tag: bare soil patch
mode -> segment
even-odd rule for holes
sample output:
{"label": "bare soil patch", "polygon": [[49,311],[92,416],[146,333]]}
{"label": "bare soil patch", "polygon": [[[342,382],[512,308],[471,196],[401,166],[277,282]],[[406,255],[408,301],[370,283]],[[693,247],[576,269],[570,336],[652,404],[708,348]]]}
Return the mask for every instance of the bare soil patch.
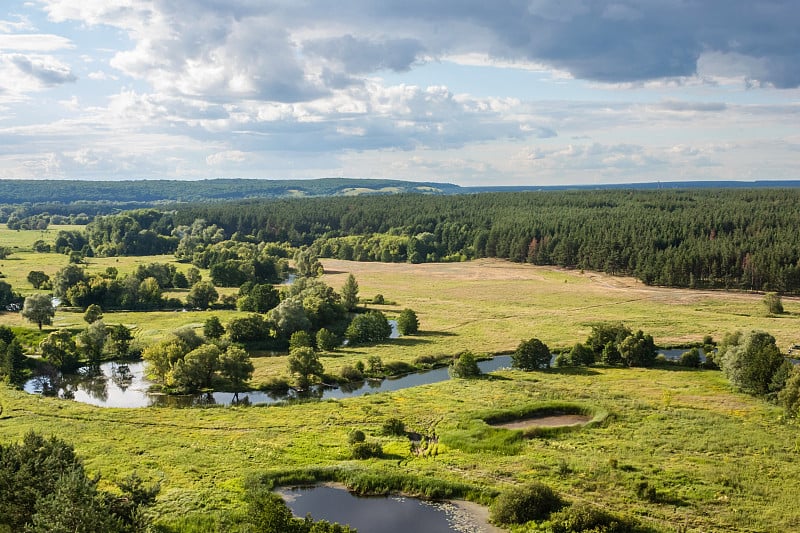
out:
{"label": "bare soil patch", "polygon": [[508,429],[527,429],[537,427],[561,427],[581,425],[589,422],[592,418],[586,415],[570,414],[564,415],[552,415],[531,417],[509,422],[498,424],[492,424],[493,427],[498,427]]}

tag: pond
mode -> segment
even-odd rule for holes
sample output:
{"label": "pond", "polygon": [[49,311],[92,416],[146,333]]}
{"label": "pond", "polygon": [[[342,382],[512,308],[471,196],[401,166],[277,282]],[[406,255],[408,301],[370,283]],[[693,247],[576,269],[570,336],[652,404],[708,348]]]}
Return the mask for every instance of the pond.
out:
{"label": "pond", "polygon": [[[237,399],[232,392],[214,392],[181,396],[152,393],[148,391],[153,384],[145,376],[145,363],[141,361],[131,362],[106,362],[93,371],[86,367],[73,374],[52,373],[39,375],[29,380],[24,387],[26,392],[56,396],[102,407],[126,407],[130,408],[156,406],[186,407],[208,405],[230,405],[236,402],[244,404],[269,404],[298,397],[293,391],[286,395],[257,391],[240,392]],[[369,380],[345,384],[340,387],[316,387],[311,393],[311,397],[323,399],[340,399],[358,396],[369,393],[393,391],[416,386],[440,382],[449,379],[448,367],[410,374],[398,378],[379,380]],[[498,356],[493,359],[479,362],[479,366],[484,373],[511,366],[510,356]]]}
{"label": "pond", "polygon": [[406,533],[411,530],[427,533],[479,533],[501,531],[487,523],[485,508],[467,503],[460,505],[450,502],[430,502],[404,496],[374,497],[357,497],[341,487],[323,485],[314,487],[295,489],[285,489],[278,492],[285,500],[295,516],[304,517],[310,513],[314,519],[349,525],[364,533]]}

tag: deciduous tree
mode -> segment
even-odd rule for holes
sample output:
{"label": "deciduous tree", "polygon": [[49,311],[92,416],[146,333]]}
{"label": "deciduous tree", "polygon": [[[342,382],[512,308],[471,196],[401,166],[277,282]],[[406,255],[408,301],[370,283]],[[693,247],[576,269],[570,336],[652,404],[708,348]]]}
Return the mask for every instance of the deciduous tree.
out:
{"label": "deciduous tree", "polygon": [[60,329],[49,334],[39,345],[43,357],[54,366],[63,371],[70,371],[77,367],[78,361],[77,349],[76,344],[69,331],[65,329]]}
{"label": "deciduous tree", "polygon": [[313,377],[319,377],[324,373],[324,368],[317,355],[312,348],[306,347],[294,349],[289,355],[288,361],[289,373],[297,377],[297,384],[300,389],[307,389]]}
{"label": "deciduous tree", "polygon": [[34,294],[26,298],[21,312],[22,316],[28,320],[37,324],[40,331],[43,325],[50,325],[55,314],[55,310],[50,297],[44,294]]}
{"label": "deciduous tree", "polygon": [[99,305],[95,304],[91,304],[86,310],[84,314],[83,318],[87,323],[91,324],[96,321],[101,319],[103,315],[102,309]]}
{"label": "deciduous tree", "polygon": [[201,309],[206,309],[210,307],[210,305],[218,300],[219,295],[212,283],[207,281],[201,281],[195,284],[194,284],[187,295],[187,304],[194,308]]}
{"label": "deciduous tree", "polygon": [[235,392],[238,392],[245,382],[251,378],[254,371],[254,366],[248,353],[243,349],[237,346],[231,346],[220,356],[219,367],[221,375],[229,380]]}
{"label": "deciduous tree", "polygon": [[203,334],[205,338],[210,339],[217,339],[221,337],[225,333],[225,329],[220,320],[216,315],[214,315],[206,319],[203,328]]}
{"label": "deciduous tree", "polygon": [[42,271],[30,271],[27,276],[27,281],[32,284],[33,288],[38,290],[43,287],[46,283],[50,281],[50,277],[46,273]]}
{"label": "deciduous tree", "polygon": [[784,358],[776,344],[775,338],[766,332],[758,331],[752,331],[746,335],[740,336],[726,337],[721,348],[721,362],[722,370],[734,386],[743,391],[755,395],[764,396],[771,392],[776,392],[781,389],[784,383],[775,383],[774,380],[782,366],[789,363]]}
{"label": "deciduous tree", "polygon": [[468,379],[477,377],[481,375],[481,371],[478,365],[474,354],[470,351],[465,351],[458,356],[449,367],[449,372],[450,376],[458,378]]}
{"label": "deciduous tree", "polygon": [[397,318],[397,325],[399,333],[403,335],[412,335],[417,333],[419,329],[419,321],[415,312],[410,309],[404,309]]}
{"label": "deciduous tree", "polygon": [[521,342],[511,357],[513,367],[527,371],[549,368],[551,357],[550,349],[543,342],[536,338],[529,339],[531,340]]}
{"label": "deciduous tree", "polygon": [[349,343],[354,344],[375,343],[384,341],[390,338],[392,328],[384,314],[379,311],[370,311],[364,314],[357,315],[350,324],[345,332],[345,336]]}
{"label": "deciduous tree", "polygon": [[81,345],[81,351],[87,359],[90,365],[97,366],[102,359],[107,333],[105,325],[101,319],[90,324],[86,329],[79,333],[78,340]]}

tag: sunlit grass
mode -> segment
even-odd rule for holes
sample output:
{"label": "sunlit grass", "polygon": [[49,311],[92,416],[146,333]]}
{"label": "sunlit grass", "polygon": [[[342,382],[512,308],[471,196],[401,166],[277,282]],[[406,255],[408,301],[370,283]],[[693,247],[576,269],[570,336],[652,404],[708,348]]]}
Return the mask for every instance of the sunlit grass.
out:
{"label": "sunlit grass", "polygon": [[[161,516],[228,508],[238,505],[244,478],[254,472],[287,472],[323,468],[363,471],[388,479],[406,475],[465,484],[493,491],[535,479],[553,486],[568,499],[590,501],[608,509],[634,515],[667,531],[686,526],[688,531],[791,531],[800,529],[800,513],[793,500],[799,486],[797,425],[784,421],[781,412],[763,401],[733,392],[720,372],[669,369],[591,369],[585,371],[499,372],[493,379],[461,380],[344,400],[271,407],[187,409],[103,409],[61,400],[42,398],[0,387],[0,442],[19,440],[28,429],[57,435],[75,444],[91,472],[101,472],[106,484],[136,470],[146,479],[163,483],[156,511]],[[320,356],[328,374],[375,354],[387,361],[411,361],[423,355],[453,355],[467,348],[477,353],[512,351],[521,340],[537,336],[553,348],[565,348],[585,339],[594,321],[619,321],[653,335],[658,345],[697,342],[707,333],[718,339],[728,330],[761,328],[775,335],[782,347],[797,341],[799,307],[797,299],[784,299],[785,316],[768,318],[759,295],[649,288],[629,279],[486,260],[460,264],[395,265],[324,260],[325,280],[338,291],[351,271],[357,278],[362,299],[381,293],[395,305],[373,306],[393,315],[407,307],[418,312],[422,333],[375,346],[344,348]],[[573,402],[609,413],[602,425],[547,437],[496,443],[507,453],[492,453],[490,448],[437,445],[435,454],[412,456],[407,438],[381,436],[380,426],[391,416],[404,420],[408,430],[431,436],[480,418],[488,412],[503,412],[540,403]],[[184,326],[200,328],[207,317],[216,313],[224,324],[243,314],[233,311],[194,312],[108,312],[104,321],[132,326],[138,343],[149,344]],[[383,445],[387,458],[351,461],[346,435],[355,428]],[[286,376],[286,355],[257,354],[253,386]],[[170,256],[88,259],[93,272],[115,265],[123,273],[142,263],[172,261]],[[19,252],[20,272],[63,256]],[[84,327],[82,313],[58,312],[53,327]],[[636,492],[641,482],[656,488],[656,501],[641,500]],[[30,328],[17,314],[0,314],[0,323]]]}
{"label": "sunlit grass", "polygon": [[[0,389],[0,400],[4,407],[1,440],[18,439],[29,429],[56,434],[74,443],[92,471],[101,471],[109,482],[135,469],[146,478],[162,480],[163,489],[157,509],[163,514],[230,506],[239,498],[242,480],[251,473],[325,467],[366,470],[381,476],[405,475],[426,476],[494,490],[533,479],[549,483],[568,498],[587,499],[613,510],[636,514],[669,530],[676,522],[699,530],[732,531],[794,530],[800,520],[800,513],[789,501],[800,485],[795,462],[797,427],[782,423],[779,411],[758,400],[731,392],[720,372],[622,369],[596,369],[583,373],[500,373],[503,379],[467,381],[457,380],[395,392],[345,400],[272,407],[189,409],[104,409]],[[435,456],[412,456],[405,438],[381,436],[380,428],[389,417],[399,417],[409,430],[427,435],[440,434],[459,421],[525,405],[574,400],[609,412],[608,420],[601,426],[538,439],[519,441],[499,455],[486,448],[466,451],[439,443]],[[370,440],[380,441],[389,455],[385,460],[350,461],[347,434],[354,429],[362,429]],[[654,486],[663,503],[640,501],[635,490],[642,481]]]}

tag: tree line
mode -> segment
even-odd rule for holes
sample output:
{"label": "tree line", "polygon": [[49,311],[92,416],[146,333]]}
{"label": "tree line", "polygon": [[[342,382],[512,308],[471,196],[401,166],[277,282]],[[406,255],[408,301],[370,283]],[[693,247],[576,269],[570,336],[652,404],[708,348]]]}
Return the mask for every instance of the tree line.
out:
{"label": "tree line", "polygon": [[[263,246],[267,243],[286,243],[294,247],[310,247],[317,256],[366,261],[411,262],[460,261],[485,257],[635,276],[646,284],[678,287],[765,290],[797,294],[800,290],[800,242],[794,236],[800,224],[800,192],[796,189],[696,189],[655,191],[627,190],[519,192],[439,196],[413,195],[263,200],[187,205],[171,211],[150,210],[98,217],[86,227],[90,252],[105,255],[131,255],[172,252],[203,264],[213,247]],[[227,239],[239,244],[221,245]]]}

